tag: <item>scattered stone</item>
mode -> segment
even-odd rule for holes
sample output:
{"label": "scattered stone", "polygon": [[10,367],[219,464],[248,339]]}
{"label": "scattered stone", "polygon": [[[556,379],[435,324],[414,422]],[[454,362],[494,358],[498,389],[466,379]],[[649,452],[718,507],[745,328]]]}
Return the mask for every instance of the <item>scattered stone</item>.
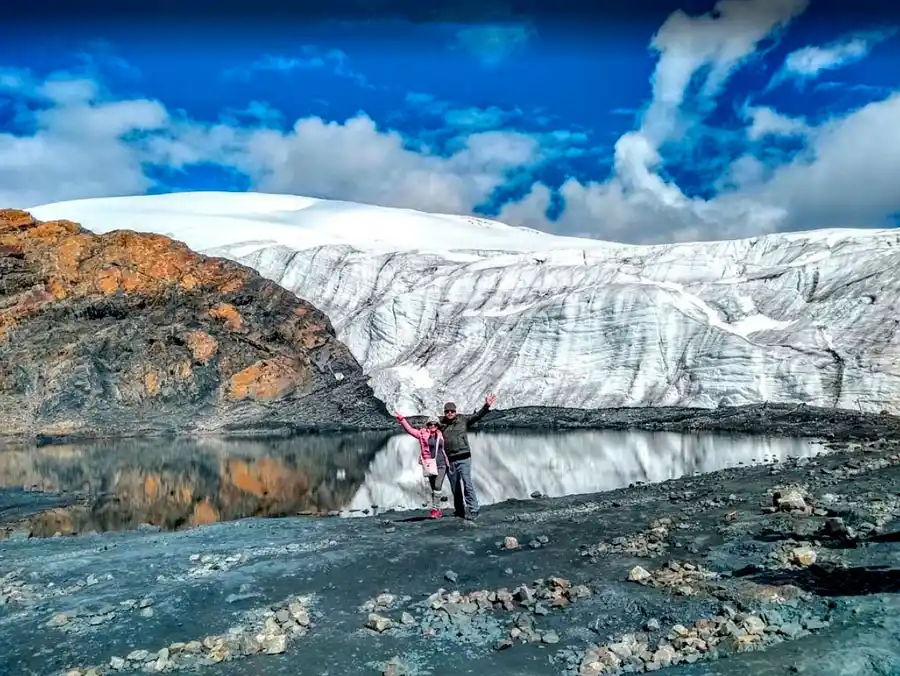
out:
{"label": "scattered stone", "polygon": [[457,582],[458,578],[457,574],[453,570],[449,570],[445,572],[444,578],[450,582],[455,584]]}
{"label": "scattered stone", "polygon": [[629,581],[638,582],[642,582],[651,579],[651,574],[647,570],[640,566],[636,566],[629,571],[628,579]]}
{"label": "scattered stone", "polygon": [[660,629],[660,624],[658,620],[654,618],[652,618],[646,622],[645,627],[646,631],[655,631]]}
{"label": "scattered stone", "polygon": [[672,524],[671,519],[665,518],[652,521],[648,529],[629,537],[618,537],[609,542],[602,542],[581,551],[581,556],[595,558],[613,553],[620,553],[645,558],[656,558],[663,555],[668,548],[668,541]]}
{"label": "scattered stone", "polygon": [[773,494],[773,504],[779,511],[792,512],[799,512],[811,514],[812,509],[807,503],[807,498],[804,487],[799,486],[788,486],[776,490]]}
{"label": "scattered stone", "polygon": [[[692,626],[673,625],[663,637],[653,643],[648,634],[641,633],[625,634],[605,645],[594,645],[575,657],[570,673],[580,676],[604,676],[623,673],[653,672],[680,663],[694,664],[702,659],[715,659],[722,654],[721,650],[739,652],[756,649],[784,640],[777,635],[795,637],[802,631],[799,625],[779,628],[772,626],[763,618],[770,616],[765,613],[760,616],[740,613],[725,603],[719,616],[697,620]],[[654,630],[659,628],[658,620],[650,620],[645,625],[645,629]]]}
{"label": "scattered stone", "polygon": [[370,613],[367,620],[366,625],[370,629],[375,631],[381,633],[391,628],[393,623],[391,619],[374,613]]}
{"label": "scattered stone", "polygon": [[543,633],[541,637],[542,642],[546,644],[554,644],[558,643],[560,639],[557,633],[551,630]]}
{"label": "scattered stone", "polygon": [[149,618],[154,616],[154,611],[152,607],[147,607],[140,610],[140,616],[145,618]]}
{"label": "scattered stone", "polygon": [[792,560],[795,565],[806,567],[810,566],[816,562],[817,555],[814,549],[807,547],[793,549],[792,556]]}
{"label": "scattered stone", "polygon": [[517,538],[510,536],[504,538],[503,545],[504,549],[511,550],[519,548],[519,544]]}
{"label": "scattered stone", "polygon": [[406,666],[397,655],[386,663],[384,668],[382,671],[382,676],[405,676],[409,673]]}
{"label": "scattered stone", "polygon": [[823,531],[825,535],[836,538],[841,538],[852,539],[853,535],[852,532],[841,517],[828,517],[823,524]]}
{"label": "scattered stone", "polygon": [[542,497],[542,493],[539,491],[535,491],[531,493],[531,498],[536,499],[538,499]]}
{"label": "scattered stone", "polygon": [[401,623],[404,625],[410,625],[415,624],[416,621],[414,616],[408,612],[403,612],[401,616]]}
{"label": "scattered stone", "polygon": [[[263,653],[271,655],[285,653],[292,638],[305,635],[311,626],[305,598],[289,597],[282,602],[246,612],[241,623],[223,634],[206,636],[201,640],[173,643],[154,652],[143,649],[132,650],[124,658],[112,657],[108,666],[115,671],[140,670],[159,673],[163,672],[193,670],[199,666]],[[82,675],[108,673],[105,667],[88,668]]]}

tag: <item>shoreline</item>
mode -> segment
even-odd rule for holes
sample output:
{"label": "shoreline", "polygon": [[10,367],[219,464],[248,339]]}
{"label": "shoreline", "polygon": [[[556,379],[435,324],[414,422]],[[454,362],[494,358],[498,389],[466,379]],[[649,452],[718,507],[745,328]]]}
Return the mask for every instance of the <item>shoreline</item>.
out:
{"label": "shoreline", "polygon": [[[524,407],[491,410],[473,430],[534,432],[588,430],[634,430],[683,433],[705,432],[749,435],[816,438],[831,441],[900,439],[900,416],[794,404],[774,404],[768,403],[710,409],[674,407],[579,409],[557,407]],[[130,439],[251,439],[256,441],[306,436],[393,432],[398,427],[392,417],[372,419],[368,426],[328,425],[293,425],[286,421],[274,421],[270,424],[258,423],[251,426],[199,431],[173,432],[169,430],[144,429],[132,434],[89,433],[73,434],[0,435],[0,444],[34,445],[39,446],[94,441]],[[414,425],[424,424],[425,416],[417,415],[406,418]]]}

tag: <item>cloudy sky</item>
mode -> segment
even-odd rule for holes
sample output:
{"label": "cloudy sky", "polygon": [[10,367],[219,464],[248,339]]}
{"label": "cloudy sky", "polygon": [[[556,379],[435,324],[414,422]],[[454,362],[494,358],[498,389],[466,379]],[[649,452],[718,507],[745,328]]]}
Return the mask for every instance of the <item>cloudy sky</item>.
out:
{"label": "cloudy sky", "polygon": [[532,14],[511,8],[482,17],[432,13],[428,17],[347,12],[332,17],[273,12],[217,14],[155,12],[113,16],[98,9],[70,14],[39,12],[33,1],[0,28],[0,206],[24,207],[86,197],[196,190],[249,190],[289,193],[451,213],[475,213],[555,232],[634,242],[724,238],[819,227],[900,225],[900,15],[874,0],[732,0],[668,3],[659,0],[628,11],[594,10],[594,15]]}

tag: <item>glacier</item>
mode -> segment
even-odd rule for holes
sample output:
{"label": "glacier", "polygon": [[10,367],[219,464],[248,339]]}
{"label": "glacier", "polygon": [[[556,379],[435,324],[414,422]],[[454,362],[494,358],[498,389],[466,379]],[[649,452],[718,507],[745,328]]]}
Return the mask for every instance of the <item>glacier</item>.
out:
{"label": "glacier", "polygon": [[406,415],[435,412],[449,398],[465,409],[476,409],[490,391],[498,393],[498,407],[547,406],[589,409],[615,407],[715,407],[773,402],[900,414],[900,370],[897,301],[900,288],[900,231],[892,229],[834,229],[774,234],[737,240],[639,246],[556,235],[482,219],[287,195],[202,192],[67,201],[28,209],[39,220],[70,219],[97,233],[126,229],[166,234],[201,252],[242,262],[322,309],[368,374],[377,397]]}

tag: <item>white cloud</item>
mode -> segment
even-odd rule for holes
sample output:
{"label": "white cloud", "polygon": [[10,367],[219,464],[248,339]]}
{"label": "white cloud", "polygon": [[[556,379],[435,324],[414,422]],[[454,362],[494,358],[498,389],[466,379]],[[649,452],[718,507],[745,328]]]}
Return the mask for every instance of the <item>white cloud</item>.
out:
{"label": "white cloud", "polygon": [[483,25],[462,29],[457,33],[455,41],[450,47],[464,50],[476,57],[486,66],[494,66],[505,60],[529,41],[535,33],[534,29],[529,26],[518,24],[513,25]]}
{"label": "white cloud", "polygon": [[19,113],[18,121],[27,123],[31,131],[21,134],[0,133],[0,203],[9,206],[31,206],[51,199],[58,200],[95,196],[141,193],[152,187],[142,164],[141,138],[127,138],[155,132],[168,125],[168,113],[159,102],[148,100],[110,101],[101,99],[101,88],[95,83],[79,78],[54,77],[44,82],[35,81],[27,72],[15,77],[8,72],[2,82],[38,109]]}
{"label": "white cloud", "polygon": [[302,45],[299,50],[300,55],[288,55],[266,54],[248,65],[231,68],[223,72],[223,77],[249,80],[255,72],[277,72],[286,74],[296,71],[303,71],[323,69],[328,69],[332,74],[354,80],[362,87],[371,87],[365,76],[352,68],[349,64],[349,58],[346,53],[338,49],[322,50],[313,45]]}
{"label": "white cloud", "polygon": [[[382,130],[364,113],[338,124],[313,117],[297,120],[287,132],[275,127],[279,115],[264,103],[251,103],[245,110],[228,112],[219,124],[202,124],[169,112],[160,102],[143,99],[115,100],[95,82],[60,74],[41,82],[23,71],[1,71],[0,86],[31,102],[20,122],[25,132],[0,134],[0,204],[23,207],[49,202],[91,196],[142,193],[154,185],[147,172],[153,168],[184,169],[199,163],[215,163],[245,172],[257,189],[467,214],[507,180],[508,171],[529,166],[544,159],[538,138],[514,132],[486,131],[458,136],[448,157],[423,146],[414,149],[397,131]],[[238,116],[254,121],[249,127],[238,124]]]}
{"label": "white cloud", "polygon": [[[443,152],[377,124],[363,113],[339,123],[308,116],[286,127],[279,111],[262,102],[251,102],[242,110],[225,110],[219,124],[198,123],[149,99],[117,100],[96,79],[65,73],[41,80],[22,70],[0,70],[0,90],[13,94],[17,133],[0,133],[0,205],[21,207],[79,197],[141,193],[154,186],[150,177],[157,168],[184,169],[199,163],[212,163],[244,173],[256,189],[456,213],[469,213],[512,177],[519,179],[544,162],[586,152],[591,140],[584,134],[563,128],[536,134],[489,130],[488,120],[498,123],[508,110],[464,110],[425,94],[410,94],[407,101],[451,118],[458,133]],[[721,0],[714,14],[692,18],[676,11],[652,39],[659,58],[652,82],[654,94],[635,128],[616,142],[611,178],[601,181],[568,179],[558,191],[566,206],[560,220],[551,222],[545,215],[554,198],[553,190],[538,182],[523,199],[502,208],[500,219],[516,224],[623,241],[648,242],[746,236],[787,229],[881,224],[900,209],[896,178],[900,173],[900,91],[841,116],[815,124],[748,101],[743,110],[748,151],[712,180],[717,195],[706,199],[689,195],[664,172],[667,148],[674,143],[692,143],[703,105],[713,102],[736,68],[755,56],[762,41],[772,37],[805,7],[805,0]],[[803,150],[778,166],[771,162],[772,142],[787,135],[804,142]]]}
{"label": "white cloud", "polygon": [[756,107],[748,106],[744,112],[751,122],[750,126],[747,130],[748,139],[755,141],[771,136],[797,136],[805,134],[808,130],[807,123],[803,119],[786,116],[769,107],[764,106]]}
{"label": "white cloud", "polygon": [[761,203],[776,205],[785,211],[781,224],[781,228],[846,227],[887,224],[887,217],[900,211],[900,192],[897,188],[897,178],[900,174],[900,129],[896,123],[900,118],[900,91],[887,98],[867,105],[843,118],[832,120],[810,130],[807,150],[789,163],[774,170],[770,179],[760,185],[743,185],[743,193]]}
{"label": "white cloud", "polygon": [[717,95],[734,68],[753,55],[759,43],[805,10],[810,0],[720,0],[715,6],[715,12],[692,18],[679,9],[670,16],[652,39],[651,44],[660,56],[652,78],[653,98],[644,115],[642,133],[656,144],[683,130],[681,107],[693,79],[705,71],[700,89],[702,97],[708,99]]}
{"label": "white cloud", "polygon": [[582,183],[572,178],[560,188],[567,208],[556,222],[549,222],[544,212],[550,196],[545,186],[536,185],[522,203],[504,207],[500,217],[536,227],[630,241],[658,241],[692,239],[713,236],[735,236],[749,232],[773,231],[785,216],[779,207],[761,204],[733,195],[721,201],[687,197],[677,184],[662,178],[660,148],[668,141],[686,138],[694,121],[683,110],[686,98],[696,85],[700,104],[714,100],[735,68],[753,56],[759,43],[772,35],[805,10],[809,0],[720,0],[710,14],[692,18],[680,10],[673,13],[652,39],[651,46],[660,54],[652,79],[653,96],[642,117],[640,129],[623,135],[615,145],[613,177],[607,181]]}
{"label": "white cloud", "polygon": [[875,45],[889,38],[896,32],[896,28],[852,34],[825,46],[809,46],[793,52],[786,58],[783,69],[774,80],[779,81],[788,76],[796,76],[802,78],[812,78],[825,71],[839,68],[861,60],[866,57]]}

